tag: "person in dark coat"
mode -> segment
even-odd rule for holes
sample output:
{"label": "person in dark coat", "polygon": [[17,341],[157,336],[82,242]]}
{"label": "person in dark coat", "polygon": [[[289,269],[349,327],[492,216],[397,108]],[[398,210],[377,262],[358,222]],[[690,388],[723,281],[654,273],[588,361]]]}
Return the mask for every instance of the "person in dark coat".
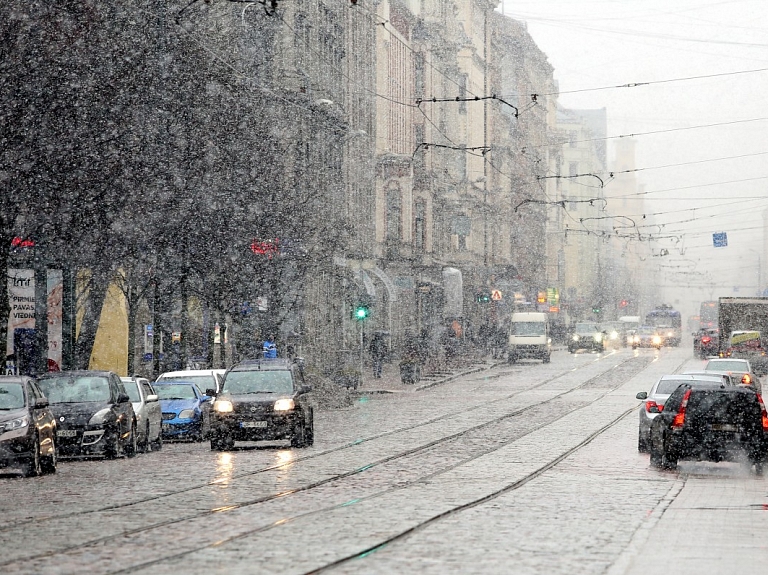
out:
{"label": "person in dark coat", "polygon": [[386,342],[381,334],[376,333],[372,338],[369,347],[373,365],[373,372],[374,378],[381,378],[383,361],[387,353],[387,347]]}

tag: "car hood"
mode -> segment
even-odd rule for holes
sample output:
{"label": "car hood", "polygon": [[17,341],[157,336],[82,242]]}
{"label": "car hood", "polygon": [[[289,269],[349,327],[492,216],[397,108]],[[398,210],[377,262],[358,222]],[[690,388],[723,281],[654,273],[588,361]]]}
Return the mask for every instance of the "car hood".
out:
{"label": "car hood", "polygon": [[192,409],[198,406],[198,401],[195,399],[160,399],[161,410],[164,412],[173,412],[177,413],[185,409]]}
{"label": "car hood", "polygon": [[80,403],[60,403],[50,404],[49,408],[58,421],[64,420],[68,425],[86,425],[93,415],[102,409],[110,407],[112,404],[108,402],[82,402]]}
{"label": "car hood", "polygon": [[0,423],[8,421],[22,417],[27,414],[27,408],[20,408],[7,411],[0,411]]}

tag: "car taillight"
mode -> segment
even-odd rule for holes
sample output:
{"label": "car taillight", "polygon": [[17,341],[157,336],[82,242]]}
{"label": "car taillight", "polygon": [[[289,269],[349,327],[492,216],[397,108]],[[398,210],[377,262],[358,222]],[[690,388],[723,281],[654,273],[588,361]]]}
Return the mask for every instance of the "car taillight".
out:
{"label": "car taillight", "polygon": [[663,404],[658,404],[652,400],[648,400],[645,404],[646,411],[649,413],[660,413],[663,409]]}
{"label": "car taillight", "polygon": [[761,409],[761,413],[762,427],[764,432],[768,432],[768,413],[762,398],[760,394],[757,394],[758,401]]}
{"label": "car taillight", "polygon": [[750,385],[752,382],[751,376],[748,374],[743,374],[741,382],[745,385]]}
{"label": "car taillight", "polygon": [[711,338],[709,337],[702,337],[701,342],[704,343],[709,343],[711,340]]}
{"label": "car taillight", "polygon": [[684,395],[679,409],[673,420],[672,425],[672,429],[679,429],[683,427],[685,420],[685,415],[688,401],[691,394],[691,390],[687,389]]}

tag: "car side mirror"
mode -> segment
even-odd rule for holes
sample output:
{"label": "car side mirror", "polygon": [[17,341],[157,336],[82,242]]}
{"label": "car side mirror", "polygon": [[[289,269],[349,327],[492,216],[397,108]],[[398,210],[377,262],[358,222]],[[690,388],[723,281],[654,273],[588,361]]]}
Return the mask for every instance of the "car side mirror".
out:
{"label": "car side mirror", "polygon": [[129,396],[125,393],[119,393],[117,399],[117,403],[123,403],[130,402],[130,400]]}
{"label": "car side mirror", "polygon": [[636,394],[636,399],[642,400],[646,400],[648,396],[647,392],[645,392],[643,391]]}
{"label": "car side mirror", "polygon": [[214,397],[217,395],[216,390],[215,390],[211,388],[205,390],[205,393],[209,398]]}
{"label": "car side mirror", "polygon": [[208,402],[212,400],[212,395],[210,395],[206,394],[201,397],[201,403],[203,403]]}
{"label": "car side mirror", "polygon": [[39,409],[40,408],[44,408],[49,407],[49,402],[47,398],[38,398],[35,402],[35,403],[34,407]]}
{"label": "car side mirror", "polygon": [[159,399],[157,395],[153,394],[147,396],[147,402],[157,402]]}

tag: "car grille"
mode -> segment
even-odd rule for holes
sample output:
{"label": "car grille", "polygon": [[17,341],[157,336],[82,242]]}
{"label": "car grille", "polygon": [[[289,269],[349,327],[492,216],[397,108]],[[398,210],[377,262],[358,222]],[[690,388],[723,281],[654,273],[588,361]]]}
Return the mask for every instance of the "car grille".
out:
{"label": "car grille", "polygon": [[176,413],[168,412],[163,412],[162,415],[162,419],[165,420],[171,420],[175,418],[176,417]]}

